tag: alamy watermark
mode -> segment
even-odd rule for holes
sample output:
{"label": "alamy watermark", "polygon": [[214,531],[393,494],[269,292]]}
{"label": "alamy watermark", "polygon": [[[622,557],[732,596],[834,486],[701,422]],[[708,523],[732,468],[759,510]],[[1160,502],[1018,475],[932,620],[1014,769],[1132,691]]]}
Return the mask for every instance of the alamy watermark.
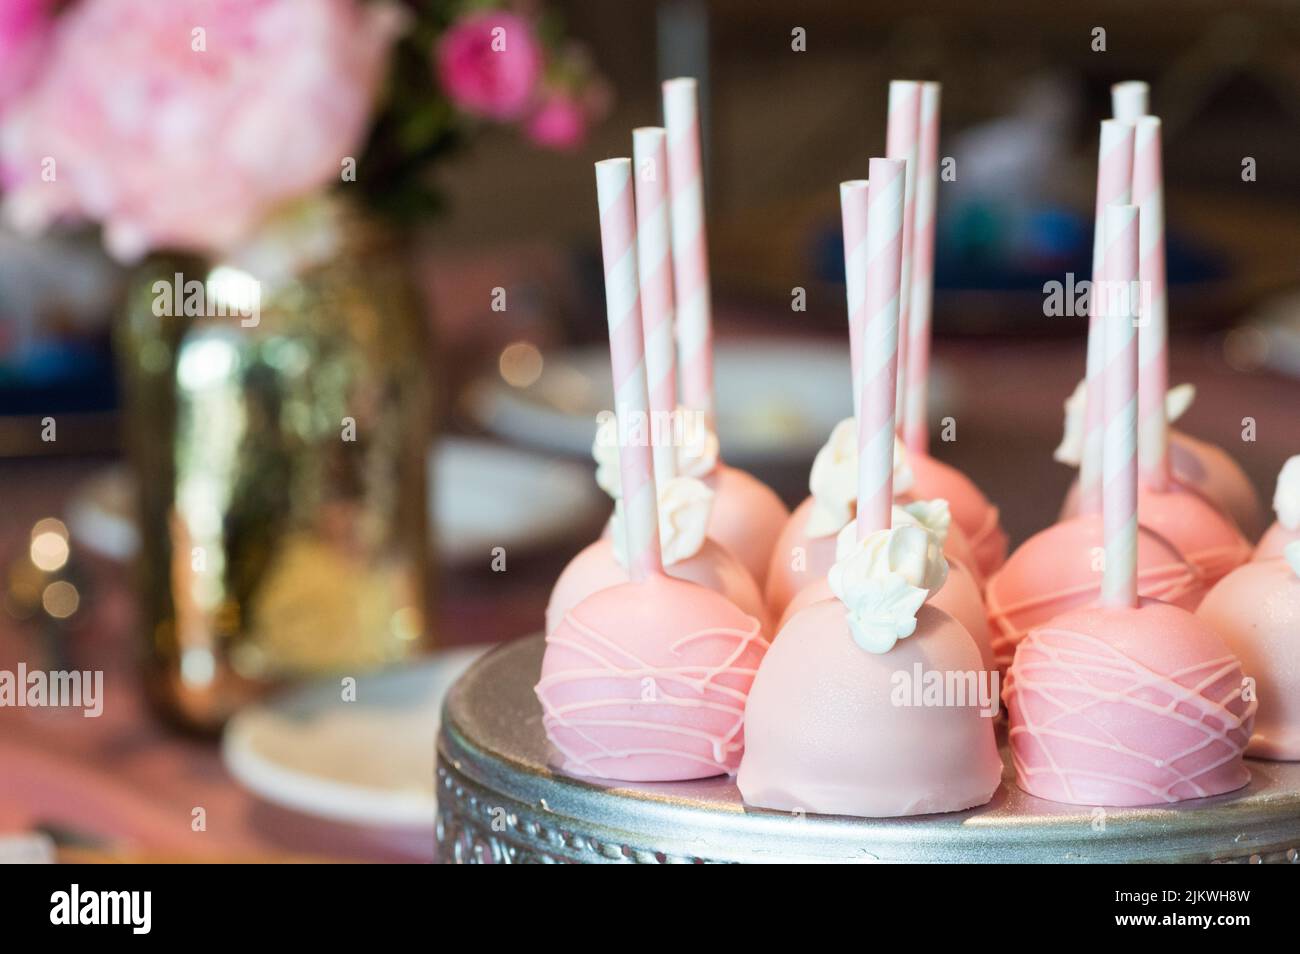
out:
{"label": "alamy watermark", "polygon": [[698,446],[708,437],[709,427],[707,415],[701,411],[684,408],[679,408],[671,412],[661,411],[644,412],[638,411],[626,411],[620,415],[605,409],[597,414],[597,444],[608,447],[628,446],[689,447]]}
{"label": "alamy watermark", "polygon": [[100,890],[81,890],[79,883],[72,883],[67,891],[56,891],[51,894],[50,924],[74,926],[81,925],[117,925],[130,926],[134,934],[149,934],[151,929],[151,891],[145,890],[118,891]]}
{"label": "alamy watermark", "polygon": [[0,707],[29,708],[81,708],[85,718],[98,718],[103,713],[103,674],[102,670],[70,671],[55,671],[29,670],[25,663],[20,662],[16,671],[0,670]]}
{"label": "alamy watermark", "polygon": [[150,286],[153,292],[152,313],[158,317],[174,317],[239,318],[242,327],[256,327],[260,321],[261,283],[243,271],[227,267],[217,267],[202,281],[195,279],[186,280],[183,274],[178,272],[170,279],[159,279]]}
{"label": "alamy watermark", "polygon": [[897,670],[891,676],[891,704],[897,707],[938,708],[978,708],[982,717],[994,718],[1000,710],[1000,675],[998,671],[970,670],[927,670],[919,661],[909,670]]}
{"label": "alamy watermark", "polygon": [[1132,315],[1136,326],[1142,326],[1150,312],[1152,290],[1150,281],[1124,281],[1076,279],[1074,272],[1068,272],[1064,281],[1051,280],[1043,284],[1044,303],[1043,312],[1046,317],[1071,317]]}

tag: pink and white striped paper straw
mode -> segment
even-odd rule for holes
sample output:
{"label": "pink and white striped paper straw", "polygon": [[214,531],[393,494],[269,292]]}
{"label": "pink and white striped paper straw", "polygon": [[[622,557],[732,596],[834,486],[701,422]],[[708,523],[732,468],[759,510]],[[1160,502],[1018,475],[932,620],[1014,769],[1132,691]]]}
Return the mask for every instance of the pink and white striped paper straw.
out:
{"label": "pink and white striped paper straw", "polygon": [[905,199],[902,244],[901,288],[904,292],[901,297],[899,315],[899,367],[897,377],[896,427],[904,420],[903,405],[909,341],[910,296],[913,250],[914,207],[918,160],[921,95],[921,84],[915,81],[895,80],[890,82],[888,100],[886,155],[890,160],[905,160]]}
{"label": "pink and white striped paper straw", "polygon": [[1145,484],[1155,490],[1164,491],[1169,483],[1168,430],[1164,398],[1168,387],[1167,328],[1168,324],[1164,222],[1161,119],[1144,115],[1135,121],[1134,164],[1132,202],[1140,208],[1140,276],[1143,293],[1142,320],[1138,330],[1139,350],[1139,419],[1138,438],[1140,471]]}
{"label": "pink and white striped paper straw", "polygon": [[711,422],[714,412],[711,299],[702,173],[697,83],[692,77],[666,80],[662,85],[664,118],[667,135],[671,208],[672,265],[675,289],[677,338],[683,403],[690,409],[704,412]]}
{"label": "pink and white striped paper straw", "polygon": [[869,188],[868,180],[852,180],[840,183],[842,223],[853,394],[853,407],[855,415],[862,401],[862,343],[867,316],[868,222]]}
{"label": "pink and white striped paper straw", "polygon": [[1106,279],[1104,217],[1106,207],[1111,204],[1128,204],[1131,200],[1134,134],[1132,125],[1115,120],[1104,120],[1101,124],[1092,267],[1092,292],[1087,344],[1085,418],[1084,437],[1080,471],[1080,513],[1099,513],[1102,506],[1101,453],[1104,398],[1100,387],[1104,356],[1104,338],[1097,319],[1097,284]]}
{"label": "pink and white striped paper straw", "polygon": [[1118,120],[1131,122],[1149,113],[1149,85],[1142,81],[1125,81],[1112,85],[1111,90],[1113,117]]}
{"label": "pink and white striped paper straw", "polygon": [[633,161],[637,231],[637,256],[645,345],[645,358],[654,441],[653,448],[656,481],[661,485],[676,475],[673,421],[677,403],[673,286],[667,178],[666,131],[656,126],[633,129]]}
{"label": "pink and white striped paper straw", "polygon": [[912,240],[912,265],[909,314],[906,326],[907,344],[902,350],[908,363],[904,372],[904,412],[902,427],[904,441],[909,451],[920,454],[928,453],[928,383],[931,342],[938,179],[938,156],[941,85],[936,82],[922,82],[920,94],[920,116]]}
{"label": "pink and white striped paper straw", "polygon": [[862,392],[857,413],[858,435],[858,499],[856,523],[858,538],[892,526],[896,391],[902,282],[901,275],[906,193],[906,161],[872,158],[869,165],[867,252],[866,320],[863,328],[861,368]]}
{"label": "pink and white striped paper straw", "polygon": [[1102,603],[1113,606],[1137,606],[1137,471],[1138,344],[1135,323],[1139,314],[1139,207],[1129,204],[1111,204],[1104,213],[1108,292],[1106,303],[1102,310],[1105,345],[1104,502],[1103,507],[1105,562],[1102,587]]}
{"label": "pink and white striped paper straw", "polygon": [[658,530],[657,491],[649,441],[628,441],[628,436],[639,430],[631,426],[638,415],[648,421],[649,409],[637,261],[637,231],[632,180],[632,161],[628,158],[614,158],[595,163],[616,416],[618,420],[622,511],[626,526],[627,566],[631,581],[638,582],[663,571]]}

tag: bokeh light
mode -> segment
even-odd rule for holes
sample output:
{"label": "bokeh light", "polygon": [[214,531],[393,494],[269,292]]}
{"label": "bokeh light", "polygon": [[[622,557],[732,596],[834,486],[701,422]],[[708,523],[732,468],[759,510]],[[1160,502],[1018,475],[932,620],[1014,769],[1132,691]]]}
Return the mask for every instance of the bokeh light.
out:
{"label": "bokeh light", "polygon": [[66,566],[69,556],[68,532],[63,523],[55,518],[47,518],[40,521],[33,527],[29,551],[31,562],[39,569],[48,573],[56,572]]}
{"label": "bokeh light", "polygon": [[502,378],[510,385],[517,388],[527,388],[537,381],[542,372],[544,364],[543,356],[538,348],[528,342],[518,341],[505,346],[499,358],[499,367]]}
{"label": "bokeh light", "polygon": [[76,587],[68,581],[61,580],[50,583],[42,592],[42,606],[49,615],[57,619],[67,619],[77,612],[80,602],[80,595]]}

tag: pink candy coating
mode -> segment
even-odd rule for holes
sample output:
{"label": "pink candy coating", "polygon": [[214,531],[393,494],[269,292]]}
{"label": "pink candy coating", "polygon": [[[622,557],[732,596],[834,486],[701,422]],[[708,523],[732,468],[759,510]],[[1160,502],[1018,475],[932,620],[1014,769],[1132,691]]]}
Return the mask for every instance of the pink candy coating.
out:
{"label": "pink candy coating", "polygon": [[1220,636],[1230,650],[1239,657],[1245,674],[1255,680],[1255,695],[1259,705],[1246,754],[1267,759],[1300,760],[1300,580],[1285,560],[1249,563],[1231,572],[1210,591],[1197,611],[1197,616]]}
{"label": "pink candy coating", "polygon": [[1069,612],[1030,632],[1017,649],[1005,684],[1011,750],[1020,788],[1038,797],[1080,805],[1133,806],[1169,803],[1234,791],[1250,780],[1242,759],[1257,704],[1244,698],[1242,664],[1210,627],[1182,608],[1144,599],[1138,607],[1090,607]]}
{"label": "pink candy coating", "polygon": [[[1032,628],[1043,625],[1057,615],[1093,604],[1100,595],[1102,572],[1101,555],[1104,551],[1103,525],[1099,514],[1062,521],[1034,535],[1012,553],[1005,565],[989,579],[985,593],[993,645],[999,668],[1008,667],[1017,645]],[[1205,592],[1205,585],[1172,545],[1147,528],[1140,528],[1138,538],[1138,594],[1176,604],[1188,610],[1195,609]]]}
{"label": "pink candy coating", "polygon": [[917,615],[917,631],[883,655],[866,652],[853,641],[842,602],[830,600],[812,604],[789,621],[769,650],[751,690],[746,715],[746,748],[736,782],[747,804],[776,810],[872,817],[888,817],[963,810],[987,802],[997,789],[1003,771],[994,736],[994,720],[981,715],[978,706],[907,706],[894,704],[895,674],[915,671],[977,673],[983,665],[971,635],[949,615],[928,604]]}
{"label": "pink candy coating", "polygon": [[738,558],[761,588],[766,578],[770,554],[789,517],[789,511],[780,499],[769,487],[746,472],[720,463],[703,481],[715,492],[707,531],[708,535],[721,543]]}
{"label": "pink candy coating", "polygon": [[[1220,447],[1197,439],[1175,429],[1169,429],[1170,464],[1175,478],[1194,489],[1220,509],[1229,515],[1248,539],[1255,539],[1265,527],[1265,516],[1258,494],[1249,478],[1238,464]],[[1061,513],[1062,520],[1078,514],[1078,485],[1076,480],[1067,494]]]}
{"label": "pink candy coating", "polygon": [[[771,551],[765,586],[765,600],[773,617],[781,614],[797,594],[804,588],[824,579],[835,559],[836,534],[811,539],[804,530],[815,506],[815,500],[810,496],[797,506],[785,524]],[[802,547],[802,561],[796,551]]]}
{"label": "pink candy coating", "polygon": [[[721,594],[747,614],[759,620],[765,635],[768,630],[769,617],[760,589],[744,566],[725,548],[712,539],[706,538],[700,550],[693,556],[664,568],[669,576],[695,583]],[[611,538],[607,535],[582,550],[564,569],[553,587],[546,611],[545,632],[551,635],[566,614],[593,593],[629,581],[628,571],[616,560]]]}
{"label": "pink candy coating", "polygon": [[1140,523],[1172,544],[1199,575],[1207,589],[1250,558],[1251,548],[1230,518],[1194,490],[1171,483],[1168,492],[1156,492],[1144,486],[1138,486],[1138,515]]}
{"label": "pink candy coating", "polygon": [[627,583],[600,590],[573,608],[547,637],[541,675],[535,691],[542,705],[544,727],[563,771],[583,776],[628,781],[670,781],[703,778],[736,771],[744,745],[745,700],[767,645],[758,622],[715,592],[694,584],[656,575],[641,583]]}
{"label": "pink candy coating", "polygon": [[1277,559],[1283,557],[1285,548],[1288,544],[1300,539],[1300,530],[1290,530],[1278,522],[1274,522],[1265,533],[1253,553],[1252,559],[1256,561]]}
{"label": "pink candy coating", "polygon": [[[780,617],[797,594],[807,587],[824,580],[835,560],[837,534],[811,538],[804,531],[815,505],[814,498],[808,497],[798,506],[785,524],[771,552],[771,559],[766,576],[765,599],[772,617]],[[975,565],[970,543],[954,520],[944,546],[944,554],[951,560],[962,561],[973,573]],[[795,569],[797,547],[803,549],[799,569]],[[976,575],[977,586],[983,579]]]}
{"label": "pink candy coating", "polygon": [[954,524],[960,527],[970,543],[976,561],[974,567],[982,578],[989,576],[1006,561],[1008,549],[1008,537],[999,522],[999,511],[967,476],[955,468],[926,454],[909,452],[906,460],[916,479],[908,492],[908,500],[944,499],[948,501]]}
{"label": "pink candy coating", "polygon": [[[979,649],[986,670],[997,669],[984,604],[973,574],[957,560],[950,560],[947,582],[927,602],[952,616],[969,632]],[[776,628],[778,632],[800,611],[813,603],[835,598],[827,580],[823,579],[801,590],[787,607]]]}
{"label": "pink candy coating", "polygon": [[1243,469],[1223,448],[1175,430],[1170,430],[1170,463],[1175,476],[1181,481],[1194,488],[1231,517],[1246,537],[1253,540],[1261,533],[1266,523],[1265,512],[1255,487]]}

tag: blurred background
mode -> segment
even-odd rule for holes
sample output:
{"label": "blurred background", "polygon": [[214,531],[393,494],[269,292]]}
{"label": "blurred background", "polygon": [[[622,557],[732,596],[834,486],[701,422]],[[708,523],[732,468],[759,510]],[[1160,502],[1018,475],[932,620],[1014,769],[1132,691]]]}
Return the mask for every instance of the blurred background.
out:
{"label": "blurred background", "polygon": [[[104,672],[104,715],[49,708],[0,707],[0,850],[85,857],[430,859],[437,695],[480,647],[539,631],[550,585],[569,558],[598,535],[610,505],[592,478],[593,415],[608,404],[608,362],[592,161],[629,152],[631,128],[661,123],[659,79],[687,74],[700,80],[723,455],[798,503],[813,455],[849,405],[838,181],[865,176],[868,156],[883,154],[888,80],[929,78],[943,82],[941,157],[954,159],[955,179],[940,183],[931,418],[955,418],[958,437],[932,451],[968,474],[1000,508],[1013,545],[1053,520],[1074,471],[1053,461],[1066,399],[1083,373],[1083,319],[1043,316],[1044,283],[1089,277],[1098,128],[1116,81],[1145,79],[1163,123],[1172,383],[1193,382],[1199,394],[1178,427],[1229,450],[1267,503],[1282,461],[1300,450],[1300,8],[1287,2],[910,3],[902,16],[884,4],[703,2],[383,3],[283,1],[276,15],[241,16],[187,0],[162,16],[136,0],[14,1],[0,21],[0,564],[5,568],[0,667]],[[515,43],[508,72],[484,69],[496,26]],[[209,297],[196,316],[185,308],[190,279]]]}

